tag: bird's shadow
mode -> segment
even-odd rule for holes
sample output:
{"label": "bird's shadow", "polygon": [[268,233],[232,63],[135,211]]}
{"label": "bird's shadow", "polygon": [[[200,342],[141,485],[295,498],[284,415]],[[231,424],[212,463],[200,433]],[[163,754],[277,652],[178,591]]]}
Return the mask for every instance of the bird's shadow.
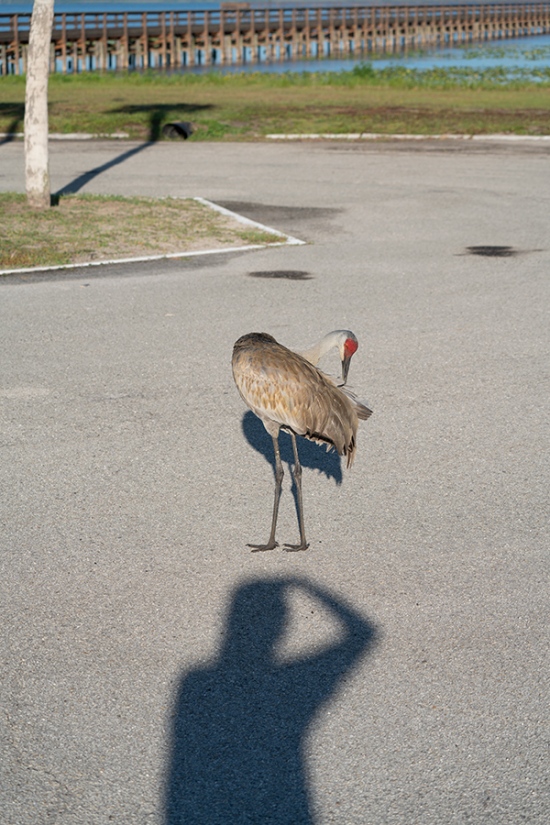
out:
{"label": "bird's shadow", "polygon": [[[343,479],[341,457],[333,450],[327,452],[325,447],[300,437],[297,441],[300,461],[303,467],[315,470],[333,479],[337,485],[341,484]],[[275,476],[275,463],[272,440],[260,419],[252,411],[248,411],[243,415],[242,426],[243,433],[249,444],[262,455],[271,465]],[[281,458],[282,462],[290,468],[295,464],[290,436],[282,430],[279,439]],[[295,484],[293,481],[292,491],[296,501],[296,493]]]}

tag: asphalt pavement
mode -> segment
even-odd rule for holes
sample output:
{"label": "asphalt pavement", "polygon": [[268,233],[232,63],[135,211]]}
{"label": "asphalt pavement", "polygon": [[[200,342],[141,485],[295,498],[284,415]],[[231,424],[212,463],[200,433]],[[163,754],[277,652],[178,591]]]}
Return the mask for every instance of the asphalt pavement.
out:
{"label": "asphalt pavement", "polygon": [[[542,825],[550,820],[548,753],[548,489],[550,149],[533,143],[466,142],[225,144],[163,143],[148,145],[94,141],[51,144],[53,191],[201,196],[308,242],[302,245],[196,258],[11,277],[0,281],[1,517],[0,593],[2,633],[0,821],[5,825],[249,825]],[[308,552],[251,553],[245,544],[268,539],[274,482],[271,439],[238,397],[229,368],[233,341],[248,331],[265,331],[298,350],[336,328],[352,328],[361,343],[351,365],[350,384],[375,412],[360,428],[355,466],[348,472],[339,457],[300,439]],[[298,541],[289,438],[281,437],[285,480],[277,535],[281,543]],[[23,191],[23,146],[17,141],[0,144],[0,189]],[[337,374],[334,353],[321,366]]]}

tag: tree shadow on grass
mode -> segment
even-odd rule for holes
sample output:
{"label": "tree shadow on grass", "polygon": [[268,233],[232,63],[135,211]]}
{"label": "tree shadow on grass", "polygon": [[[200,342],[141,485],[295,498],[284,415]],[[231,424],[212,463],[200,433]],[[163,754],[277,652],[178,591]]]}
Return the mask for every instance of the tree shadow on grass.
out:
{"label": "tree shadow on grass", "polygon": [[110,110],[112,113],[132,115],[146,113],[149,121],[149,134],[147,140],[150,142],[154,142],[160,139],[162,135],[162,128],[165,123],[180,117],[187,117],[197,112],[214,108],[212,104],[155,104],[131,105],[129,104]]}
{"label": "tree shadow on grass", "polygon": [[[175,698],[171,726],[170,753],[165,795],[165,825],[315,825],[304,748],[311,725],[364,654],[372,648],[376,633],[374,626],[347,602],[304,578],[290,577],[282,579],[258,578],[239,585],[232,594],[219,655],[207,665],[183,674]],[[290,619],[287,598],[289,590],[299,591],[335,620],[341,630],[335,641],[332,637],[319,648],[288,661],[277,656],[278,645],[289,629]]]}
{"label": "tree shadow on grass", "polygon": [[18,131],[21,131],[21,127],[24,119],[24,115],[25,107],[23,103],[0,103],[0,116],[5,117],[11,117],[12,119],[5,132],[5,136],[0,139],[0,145],[13,141],[16,137]]}

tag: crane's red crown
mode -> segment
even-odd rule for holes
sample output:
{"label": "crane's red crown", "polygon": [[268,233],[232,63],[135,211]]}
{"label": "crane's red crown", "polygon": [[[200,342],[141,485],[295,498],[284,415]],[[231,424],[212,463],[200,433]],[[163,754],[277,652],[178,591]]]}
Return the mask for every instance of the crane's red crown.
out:
{"label": "crane's red crown", "polygon": [[350,338],[347,338],[344,345],[344,353],[347,358],[351,358],[352,355],[356,352],[358,348],[358,344],[357,340],[354,340]]}

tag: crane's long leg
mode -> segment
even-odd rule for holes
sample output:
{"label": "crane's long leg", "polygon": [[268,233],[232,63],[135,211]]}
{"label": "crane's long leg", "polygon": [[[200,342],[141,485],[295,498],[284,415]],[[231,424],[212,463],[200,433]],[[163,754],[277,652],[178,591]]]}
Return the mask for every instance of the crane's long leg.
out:
{"label": "crane's long leg", "polygon": [[275,535],[278,515],[279,503],[284,473],[280,455],[278,436],[272,436],[275,456],[275,486],[274,501],[271,531],[267,544],[263,545],[258,545],[248,544],[247,546],[252,548],[252,552],[265,551],[276,548],[278,545],[275,539]]}
{"label": "crane's long leg", "polygon": [[298,508],[298,514],[300,534],[301,541],[299,545],[293,545],[285,544],[284,547],[286,551],[299,551],[306,550],[310,545],[306,542],[306,538],[304,525],[303,504],[301,478],[302,480],[302,470],[299,458],[295,434],[290,430],[289,432],[291,437],[295,461],[294,468],[294,477],[296,485]]}

